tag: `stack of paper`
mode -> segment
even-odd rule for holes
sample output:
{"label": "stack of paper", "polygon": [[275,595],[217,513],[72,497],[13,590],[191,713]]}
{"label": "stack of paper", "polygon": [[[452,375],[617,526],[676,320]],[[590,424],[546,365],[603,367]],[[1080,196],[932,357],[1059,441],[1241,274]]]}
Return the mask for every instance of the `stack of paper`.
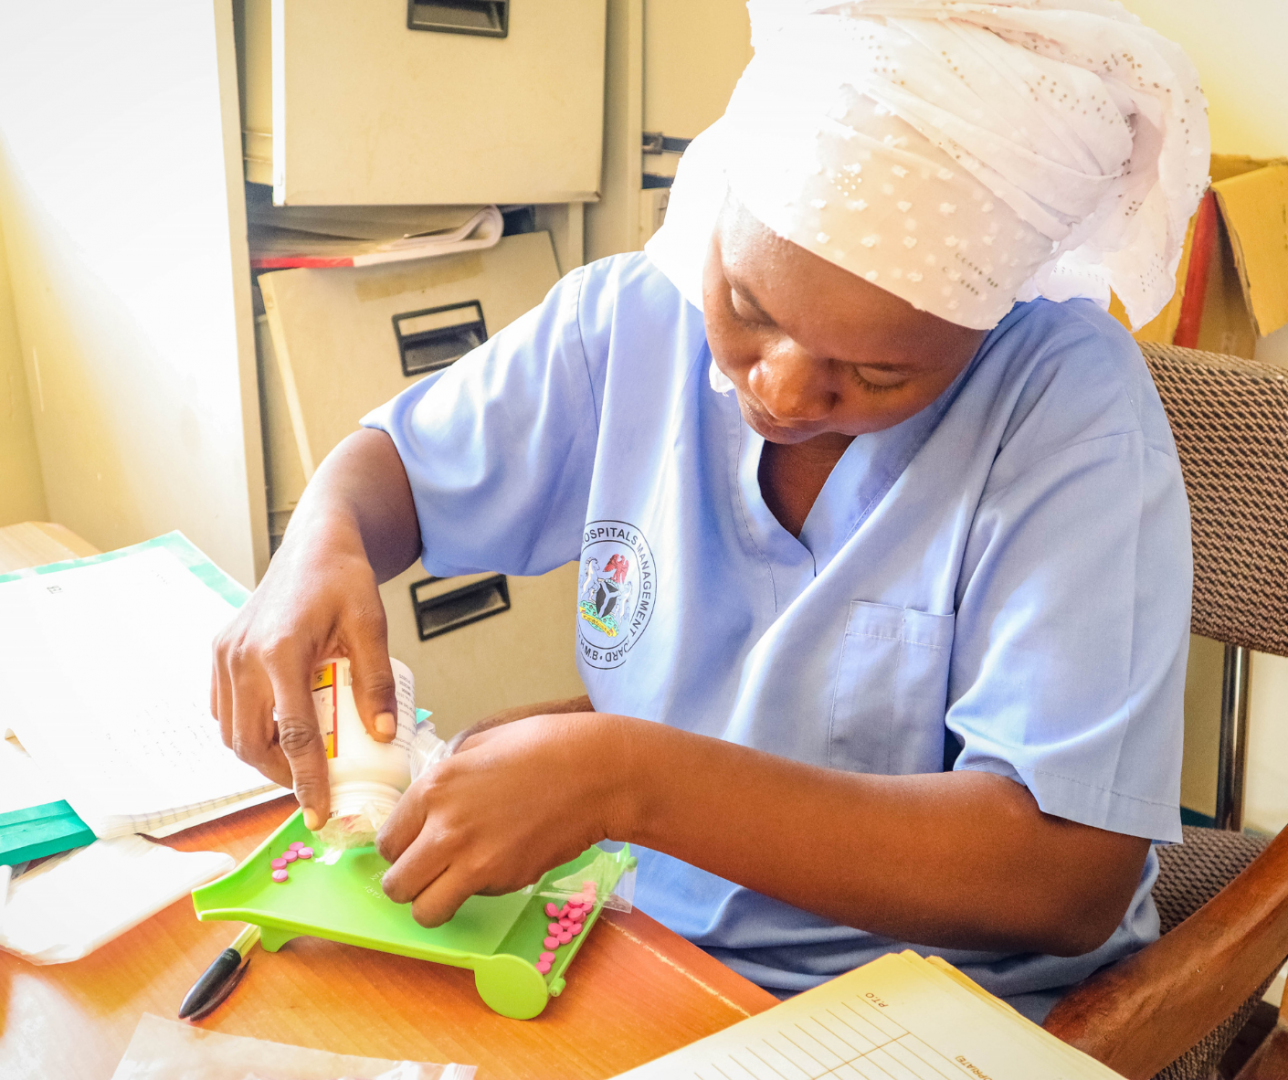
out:
{"label": "stack of paper", "polygon": [[1118,1074],[1038,1027],[941,960],[906,951],[881,958],[703,1040],[622,1075],[619,1080],[812,1080],[823,1077],[858,1080],[1109,1080]]}
{"label": "stack of paper", "polygon": [[13,731],[51,786],[100,838],[140,832],[162,836],[285,793],[226,749],[208,703],[212,639],[230,621],[248,593],[177,532],[153,541],[108,554],[0,576],[0,724]]}
{"label": "stack of paper", "polygon": [[96,841],[87,847],[44,861],[14,880],[0,914],[0,947],[38,965],[70,962],[83,957],[178,900],[198,886],[234,869],[235,859],[222,852],[179,852],[136,835]]}
{"label": "stack of paper", "polygon": [[247,185],[248,235],[252,266],[257,269],[351,267],[436,256],[493,247],[503,235],[504,220],[497,206],[381,207],[273,207],[260,185]]}

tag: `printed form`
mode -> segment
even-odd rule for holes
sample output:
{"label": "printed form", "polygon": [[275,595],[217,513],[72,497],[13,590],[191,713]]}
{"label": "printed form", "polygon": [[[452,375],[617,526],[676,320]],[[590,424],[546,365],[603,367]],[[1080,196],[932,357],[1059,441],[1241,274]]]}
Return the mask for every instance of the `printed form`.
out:
{"label": "printed form", "polygon": [[907,952],[888,955],[657,1061],[623,1074],[620,1080],[819,1080],[1105,1080],[1119,1075],[1058,1040],[941,962]]}

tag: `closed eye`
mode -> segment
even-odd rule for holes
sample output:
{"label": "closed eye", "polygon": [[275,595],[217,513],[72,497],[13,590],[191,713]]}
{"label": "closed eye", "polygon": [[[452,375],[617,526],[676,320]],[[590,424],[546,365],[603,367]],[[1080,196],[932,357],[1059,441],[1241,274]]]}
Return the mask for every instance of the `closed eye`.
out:
{"label": "closed eye", "polygon": [[853,364],[847,364],[853,379],[864,391],[871,393],[881,393],[897,389],[904,385],[906,378],[902,373],[877,369],[868,370],[880,379],[889,379],[889,382],[875,380],[865,376],[860,366]]}
{"label": "closed eye", "polygon": [[774,325],[773,321],[768,314],[753,301],[746,298],[735,289],[731,289],[730,294],[732,311],[737,320],[747,326],[761,328]]}

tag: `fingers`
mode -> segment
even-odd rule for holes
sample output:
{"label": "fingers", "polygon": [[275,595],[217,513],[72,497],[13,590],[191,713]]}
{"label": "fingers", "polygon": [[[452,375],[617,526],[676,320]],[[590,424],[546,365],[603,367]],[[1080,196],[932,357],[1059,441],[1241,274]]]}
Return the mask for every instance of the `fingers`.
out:
{"label": "fingers", "polygon": [[373,605],[369,605],[352,620],[353,625],[347,641],[355,703],[366,730],[376,741],[387,742],[394,738],[397,728],[397,707],[396,688],[388,654],[387,627],[383,606],[376,594]]}
{"label": "fingers", "polygon": [[302,808],[305,826],[314,832],[328,819],[330,807],[327,759],[311,695],[311,664],[302,656],[285,649],[272,653],[266,667],[277,712],[277,740],[289,768],[296,797]]}
{"label": "fingers", "polygon": [[272,687],[263,671],[253,664],[250,670],[243,670],[239,679],[231,683],[232,706],[229,711],[233,714],[232,749],[239,759],[251,765],[276,783],[288,788],[292,786],[291,770],[277,741],[277,731],[273,719]]}
{"label": "fingers", "polygon": [[433,880],[431,884],[416,896],[411,905],[412,914],[418,924],[428,928],[436,927],[446,923],[469,897],[477,891],[470,880],[470,876],[453,865]]}
{"label": "fingers", "polygon": [[232,748],[233,723],[231,686],[229,682],[227,668],[222,655],[223,649],[218,637],[213,646],[213,657],[211,677],[210,704],[211,714],[220,724],[222,741],[227,748]]}
{"label": "fingers", "polygon": [[215,642],[211,678],[211,712],[220,725],[222,742],[240,759],[253,766],[274,782],[286,787],[292,786],[290,768],[277,742],[276,726],[273,722],[271,687],[262,668],[240,656],[235,648],[219,639]]}
{"label": "fingers", "polygon": [[448,921],[466,900],[484,887],[471,867],[470,860],[462,858],[459,850],[454,859],[447,853],[450,846],[437,837],[421,833],[383,876],[382,885],[387,896],[396,903],[410,903],[413,916],[421,926],[436,927]]}
{"label": "fingers", "polygon": [[396,863],[418,837],[424,825],[426,817],[426,784],[418,781],[399,801],[377,836],[376,847],[382,858],[391,863]]}
{"label": "fingers", "polygon": [[[398,856],[382,877],[382,886],[387,896],[397,903],[409,903],[446,869],[450,861],[446,846],[438,834],[429,835],[420,831]],[[382,855],[385,848],[381,845]]]}

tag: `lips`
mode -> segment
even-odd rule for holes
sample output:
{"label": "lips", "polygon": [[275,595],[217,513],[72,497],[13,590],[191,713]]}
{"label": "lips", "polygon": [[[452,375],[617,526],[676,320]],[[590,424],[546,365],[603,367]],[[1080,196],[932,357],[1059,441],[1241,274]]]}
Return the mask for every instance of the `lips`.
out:
{"label": "lips", "polygon": [[738,396],[744,417],[752,428],[763,437],[770,441],[789,443],[803,441],[821,433],[814,424],[807,427],[783,424],[770,418],[762,408],[751,403],[747,396],[740,392]]}

